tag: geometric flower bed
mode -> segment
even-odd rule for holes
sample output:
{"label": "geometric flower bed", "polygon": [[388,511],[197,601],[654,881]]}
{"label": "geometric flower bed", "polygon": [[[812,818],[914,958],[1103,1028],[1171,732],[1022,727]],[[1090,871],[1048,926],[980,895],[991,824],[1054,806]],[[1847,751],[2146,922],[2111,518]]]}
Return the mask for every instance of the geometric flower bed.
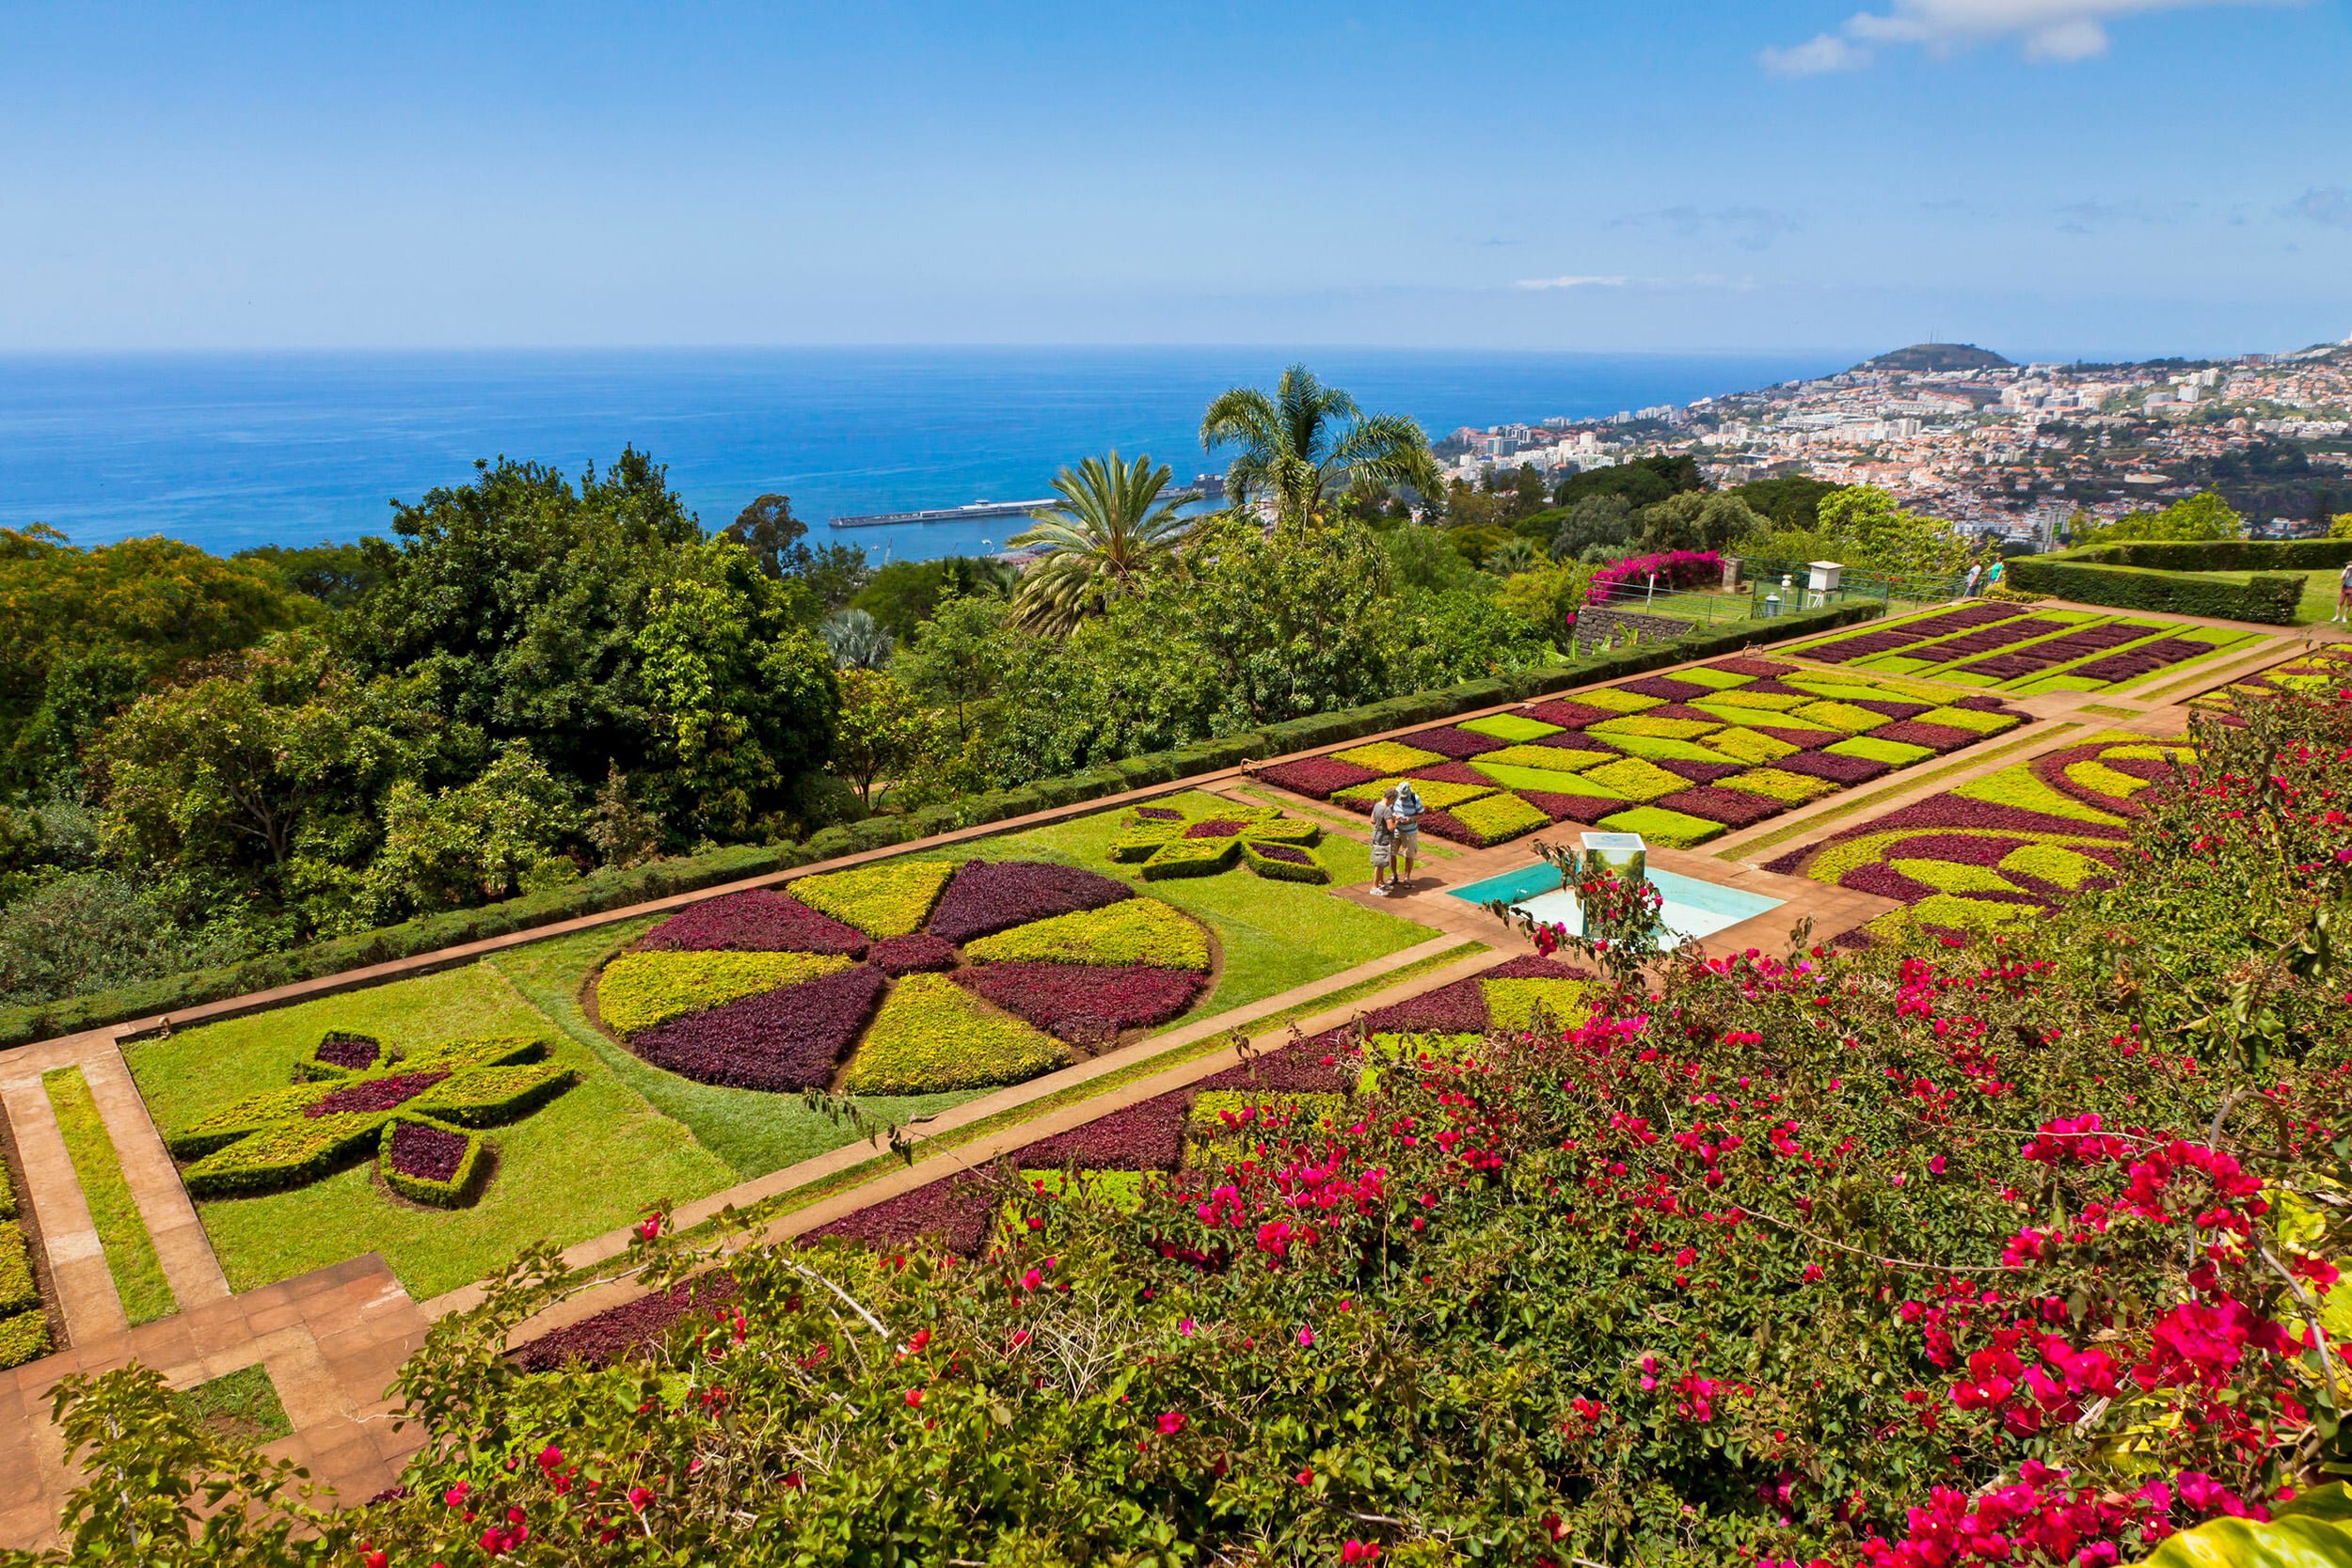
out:
{"label": "geometric flower bed", "polygon": [[902,1095],[980,1088],[1022,1082],[1069,1063],[1073,1053],[1114,1046],[1124,1032],[1164,1022],[1188,1010],[1207,984],[1213,958],[1204,928],[1170,907],[1091,871],[1043,863],[892,861],[712,899],[672,917],[605,966],[595,987],[598,1016],[636,1054],[653,1065],[705,1084],[783,1093],[831,1087],[849,1094]]}
{"label": "geometric flower bed", "polygon": [[166,1139],[190,1195],[202,1197],[265,1192],[309,1184],[371,1153],[388,1188],[414,1200],[450,1208],[472,1201],[488,1177],[491,1150],[474,1130],[518,1120],[564,1091],[575,1080],[570,1070],[543,1062],[546,1047],[536,1039],[507,1037],[467,1039],[421,1048],[401,1057],[364,1037],[331,1033],[295,1068],[294,1086],[246,1097]]}
{"label": "geometric flower bed", "polygon": [[1688,847],[1841,789],[1966,746],[2024,722],[2026,717],[1989,694],[1961,697],[1884,675],[1814,670],[1777,661],[1730,658],[1675,673],[1637,678],[1493,716],[1261,769],[1260,781],[1362,812],[1399,779],[1411,778],[1426,807],[1420,823],[1432,835],[1484,847],[1564,820],[1635,833],[1668,847]]}
{"label": "geometric flower bed", "polygon": [[[1062,1172],[1159,1173],[1162,1179],[1197,1180],[1205,1200],[1228,1165],[1271,1157],[1338,1115],[1369,1069],[1404,1053],[1447,1050],[1450,1037],[1482,1037],[1489,1027],[1529,1028],[1539,1014],[1572,1028],[1582,1021],[1580,1000],[1590,976],[1554,960],[1530,956],[1369,1014],[1346,1025],[1010,1152],[998,1171],[961,1172],[868,1207],[803,1235],[800,1244],[844,1239],[896,1248],[929,1236],[965,1255],[977,1253],[997,1223],[1023,1225],[1051,1210],[1038,1201],[1063,1192]],[[1003,1204],[1005,1179],[1015,1176],[1034,1196]]]}
{"label": "geometric flower bed", "polygon": [[2191,708],[2229,716],[2245,702],[2291,691],[2311,691],[2352,683],[2352,647],[2324,644],[2305,656],[2289,660],[2190,701]]}
{"label": "geometric flower bed", "polygon": [[0,1370],[23,1364],[47,1354],[50,1343],[47,1323],[36,1284],[30,1257],[15,1195],[5,1166],[0,1164]]}
{"label": "geometric flower bed", "polygon": [[1808,659],[1863,671],[1918,675],[1962,686],[1994,687],[2022,693],[2117,688],[2269,634],[2264,632],[2195,626],[2174,622],[1983,601],[1920,614],[1790,648]]}
{"label": "geometric flower bed", "polygon": [[1893,898],[1907,906],[1865,927],[1874,935],[1889,935],[1908,919],[1947,939],[2031,921],[2079,890],[2103,885],[2130,834],[2129,822],[2143,813],[2134,797],[2195,756],[2191,749],[2126,731],[2106,731],[1838,833],[1824,843],[1790,852],[1768,863],[1767,869]]}
{"label": "geometric flower bed", "polygon": [[1139,876],[1146,879],[1216,874],[1241,863],[1264,878],[1321,884],[1329,881],[1329,875],[1308,850],[1321,838],[1318,825],[1286,816],[1279,808],[1248,805],[1198,792],[1190,792],[1133,808],[1122,816],[1109,855],[1114,862],[1140,863]]}

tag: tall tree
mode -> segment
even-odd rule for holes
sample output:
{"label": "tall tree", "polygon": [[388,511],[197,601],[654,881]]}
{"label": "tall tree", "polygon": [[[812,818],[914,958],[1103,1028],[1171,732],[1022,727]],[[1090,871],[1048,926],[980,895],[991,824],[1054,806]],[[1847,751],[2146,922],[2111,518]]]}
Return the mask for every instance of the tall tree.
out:
{"label": "tall tree", "polygon": [[1168,466],[1152,467],[1148,454],[1124,465],[1115,450],[1106,458],[1085,458],[1076,468],[1063,467],[1052,483],[1062,501],[1053,509],[1032,514],[1032,526],[1008,542],[1010,547],[1039,549],[1042,556],[1025,574],[1013,601],[1013,623],[1028,630],[1062,637],[1114,598],[1133,593],[1143,574],[1172,556],[1186,526],[1171,503],[1160,499],[1172,478]]}
{"label": "tall tree", "polygon": [[1239,449],[1227,472],[1227,493],[1238,502],[1270,499],[1286,527],[1302,528],[1321,512],[1326,497],[1359,481],[1386,487],[1404,485],[1433,499],[1443,489],[1440,474],[1420,425],[1403,415],[1364,415],[1346,391],[1324,386],[1304,365],[1286,368],[1272,397],[1256,388],[1232,388],[1214,400],[1203,416],[1201,444],[1211,451],[1230,445]]}

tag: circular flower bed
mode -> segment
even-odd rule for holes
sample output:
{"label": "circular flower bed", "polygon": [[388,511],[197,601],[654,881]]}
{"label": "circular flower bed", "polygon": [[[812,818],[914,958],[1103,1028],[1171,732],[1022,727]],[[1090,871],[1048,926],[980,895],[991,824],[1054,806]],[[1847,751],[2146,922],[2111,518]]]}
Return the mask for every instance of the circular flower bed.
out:
{"label": "circular flower bed", "polygon": [[704,1084],[780,1092],[834,1087],[851,1094],[914,1094],[1015,1084],[1116,1043],[1124,1033],[1181,1016],[1209,983],[1212,949],[1202,927],[1172,908],[1088,870],[1036,862],[886,863],[716,898],[675,915],[604,967],[596,998],[604,1022],[643,1060]]}

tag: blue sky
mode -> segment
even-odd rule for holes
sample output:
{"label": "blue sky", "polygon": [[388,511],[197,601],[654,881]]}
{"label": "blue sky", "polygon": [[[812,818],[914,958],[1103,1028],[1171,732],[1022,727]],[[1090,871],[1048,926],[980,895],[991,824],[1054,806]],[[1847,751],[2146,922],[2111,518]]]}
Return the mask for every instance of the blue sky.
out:
{"label": "blue sky", "polygon": [[2352,0],[1879,0],[1410,5],[1292,3],[723,5],[32,6],[5,0],[0,27],[0,349],[997,341],[1451,345],[1560,349],[1776,348],[1967,338],[2023,354],[2113,355],[2296,346],[2352,330]]}

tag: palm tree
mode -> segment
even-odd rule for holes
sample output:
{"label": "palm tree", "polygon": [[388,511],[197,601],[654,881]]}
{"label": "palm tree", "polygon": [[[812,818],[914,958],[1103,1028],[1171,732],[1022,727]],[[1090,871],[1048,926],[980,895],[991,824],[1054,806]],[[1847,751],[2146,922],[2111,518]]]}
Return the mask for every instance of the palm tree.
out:
{"label": "palm tree", "polygon": [[1125,465],[1115,450],[1105,458],[1087,458],[1074,468],[1063,467],[1052,483],[1063,499],[1055,508],[1031,514],[1032,526],[1008,542],[1008,547],[1039,549],[1042,557],[1025,573],[1015,594],[1011,618],[1015,625],[1048,635],[1064,636],[1116,597],[1132,592],[1141,575],[1171,557],[1187,524],[1161,496],[1173,477],[1168,465],[1152,467],[1148,454]]}
{"label": "palm tree", "polygon": [[888,661],[896,640],[868,611],[859,609],[843,609],[827,617],[818,627],[837,669],[879,670]]}
{"label": "palm tree", "polygon": [[1272,397],[1253,388],[1234,388],[1217,397],[1205,412],[1200,438],[1208,451],[1230,444],[1241,448],[1228,470],[1227,490],[1238,502],[1272,498],[1281,521],[1300,527],[1316,513],[1325,496],[1354,482],[1386,488],[1405,484],[1428,497],[1442,490],[1441,477],[1421,427],[1406,416],[1362,414],[1347,392],[1323,386],[1304,365],[1286,369]]}

